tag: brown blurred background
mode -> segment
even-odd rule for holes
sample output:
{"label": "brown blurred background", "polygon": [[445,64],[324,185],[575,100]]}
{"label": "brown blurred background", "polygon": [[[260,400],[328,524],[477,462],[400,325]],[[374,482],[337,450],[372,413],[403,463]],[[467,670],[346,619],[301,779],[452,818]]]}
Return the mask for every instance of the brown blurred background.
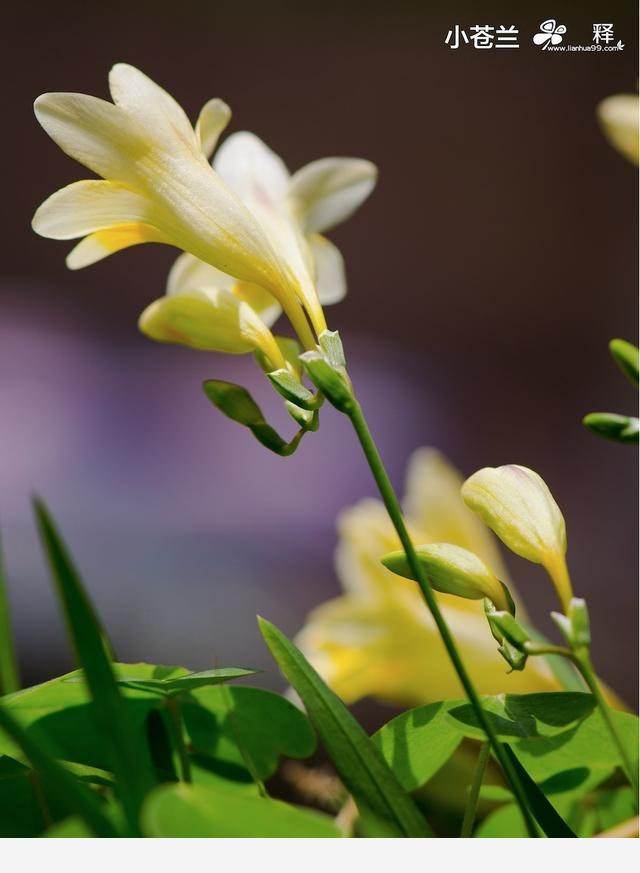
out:
{"label": "brown blurred background", "polygon": [[[35,206],[57,188],[87,174],[57,149],[35,123],[31,101],[43,91],[68,90],[107,96],[107,69],[120,59],[137,65],[173,93],[193,118],[208,97],[223,96],[234,109],[233,130],[250,128],[282,155],[291,169],[324,155],[365,156],[380,165],[380,186],[361,212],[332,235],[346,257],[351,293],[328,317],[343,335],[363,401],[395,481],[400,485],[408,455],[417,445],[437,445],[467,474],[481,466],[517,462],[541,472],[566,514],[574,587],[592,603],[596,659],[604,676],[630,699],[636,696],[636,452],[592,437],[580,423],[589,410],[634,411],[634,393],[608,357],[607,342],[614,335],[636,340],[637,172],[605,142],[593,114],[600,99],[637,85],[637,12],[633,2],[568,3],[374,2],[114,2],[23,3],[3,9],[2,81],[3,253],[0,270],[0,516],[24,673],[29,681],[47,678],[71,663],[33,531],[28,497],[36,490],[50,502],[123,657],[200,667],[240,662],[267,666],[266,683],[280,684],[259,639],[253,616],[260,612],[294,633],[309,607],[339,591],[331,559],[336,512],[374,490],[347,425],[328,409],[321,428],[291,460],[274,457],[209,406],[199,390],[201,378],[216,376],[246,383],[269,411],[276,405],[251,362],[153,345],[136,332],[137,314],[161,291],[175,253],[155,245],[133,249],[74,275],[63,266],[68,245],[37,238],[28,227]],[[613,22],[622,53],[548,53],[531,43],[541,21],[551,16],[567,26],[566,42],[590,44],[593,22]],[[518,25],[521,48],[511,51],[451,50],[443,41],[454,24]],[[544,630],[554,597],[539,568],[514,559],[509,564],[531,611]]]}

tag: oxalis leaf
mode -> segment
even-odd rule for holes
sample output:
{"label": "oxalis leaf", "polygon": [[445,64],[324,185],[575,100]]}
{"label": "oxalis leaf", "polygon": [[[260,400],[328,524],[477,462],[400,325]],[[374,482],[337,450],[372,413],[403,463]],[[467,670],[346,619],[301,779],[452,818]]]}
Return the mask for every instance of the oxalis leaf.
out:
{"label": "oxalis leaf", "polygon": [[409,837],[429,837],[434,835],[410,796],[402,787],[384,759],[380,751],[340,700],[328,687],[295,646],[274,625],[260,618],[259,626],[266,643],[284,675],[299,695],[337,771],[365,819],[368,815],[387,824],[391,832],[398,836]]}
{"label": "oxalis leaf", "polygon": [[340,837],[340,831],[328,816],[271,799],[254,797],[211,787],[178,784],[158,787],[148,798],[143,811],[143,830],[148,837],[171,838],[332,838]]}
{"label": "oxalis leaf", "polygon": [[143,798],[152,783],[151,767],[144,737],[133,729],[127,709],[117,684],[106,643],[106,637],[78,574],[58,534],[46,508],[40,501],[35,501],[35,510],[42,541],[48,558],[57,593],[77,659],[82,667],[91,696],[96,724],[101,733],[104,744],[111,751],[112,767],[130,828],[136,833],[138,814]]}

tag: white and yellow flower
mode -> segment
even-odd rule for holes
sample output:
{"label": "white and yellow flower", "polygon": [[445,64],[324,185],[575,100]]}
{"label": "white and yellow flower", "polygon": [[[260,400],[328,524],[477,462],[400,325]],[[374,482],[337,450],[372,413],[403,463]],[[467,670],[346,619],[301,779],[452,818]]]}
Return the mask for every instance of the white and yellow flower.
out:
{"label": "white and yellow flower", "polygon": [[[322,305],[342,298],[346,289],[341,255],[321,232],[345,220],[373,190],[377,169],[368,161],[335,157],[313,162],[290,177],[282,161],[251,133],[237,133],[220,148],[213,168],[208,162],[231,115],[227,104],[215,98],[204,106],[194,128],[177,102],[137,68],[119,63],[110,71],[109,84],[113,103],[83,94],[47,93],[36,99],[35,112],[43,128],[65,152],[103,178],[75,182],[50,196],[35,213],[32,226],[41,235],[57,239],[82,238],[66,259],[71,269],[87,266],[117,251],[145,242],[170,243],[190,255],[177,272],[198,280],[176,293],[170,288],[170,302],[156,305],[143,319],[143,329],[158,339],[237,353],[271,344],[246,307],[267,326],[274,313],[284,310],[304,346],[311,349],[326,326]],[[209,329],[199,321],[218,317],[220,325]]]}
{"label": "white and yellow flower", "polygon": [[[413,706],[436,700],[454,698],[464,694],[433,620],[415,584],[402,581],[381,564],[381,557],[399,547],[399,542],[382,503],[371,498],[342,513],[338,521],[340,540],[337,555],[337,570],[345,594],[313,609],[296,642],[332,687],[347,703],[369,696],[404,706]],[[462,476],[435,450],[421,449],[414,454],[409,466],[404,506],[411,536],[415,543],[448,542],[473,552],[504,582],[506,574],[492,535],[464,504],[460,496]],[[437,599],[479,693],[521,693],[559,689],[559,684],[546,663],[540,659],[531,660],[523,672],[508,673],[489,630],[481,602],[439,593]]]}
{"label": "white and yellow flower", "polygon": [[566,528],[564,518],[546,483],[536,472],[524,466],[511,464],[495,468],[483,468],[467,479],[462,488],[462,497],[467,506],[478,514],[511,551],[528,560],[540,564],[546,569],[556,588],[563,607],[567,610],[573,594],[565,557],[567,548]]}

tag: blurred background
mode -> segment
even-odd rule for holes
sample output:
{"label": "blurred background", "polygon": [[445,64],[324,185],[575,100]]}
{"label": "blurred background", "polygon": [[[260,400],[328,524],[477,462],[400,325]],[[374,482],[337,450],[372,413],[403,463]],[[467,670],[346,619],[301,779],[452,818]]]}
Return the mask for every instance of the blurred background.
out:
{"label": "blurred background", "polygon": [[[243,383],[276,420],[278,403],[250,359],[221,357],[150,343],[135,328],[140,310],[161,293],[175,252],[157,245],[134,248],[78,273],[67,272],[63,258],[72,245],[35,237],[29,223],[36,206],[54,190],[85,175],[39,128],[32,113],[32,100],[43,91],[80,91],[106,97],[108,68],[118,60],[137,65],[174,95],[194,119],[207,98],[221,96],[233,106],[232,130],[251,128],[282,156],[292,170],[318,157],[340,154],[370,158],[381,167],[379,187],[358,215],[331,235],[346,257],[350,290],[347,300],[329,312],[330,327],[339,327],[350,356],[350,369],[395,483],[401,486],[408,457],[418,445],[438,446],[467,475],[481,466],[515,462],[532,467],[544,476],[567,517],[570,565],[577,594],[591,598],[597,665],[630,703],[637,696],[636,452],[590,435],[580,422],[592,410],[634,411],[634,393],[608,356],[607,341],[615,335],[637,341],[637,172],[604,139],[593,114],[601,98],[637,87],[637,11],[632,2],[532,3],[308,2],[220,2],[66,2],[12,4],[3,11],[2,89],[3,245],[0,268],[0,521],[24,679],[30,683],[54,676],[72,664],[33,527],[29,498],[36,491],[50,504],[123,659],[183,664],[194,669],[240,663],[265,667],[264,684],[282,687],[255,628],[259,612],[294,634],[310,608],[340,591],[332,560],[337,512],[375,490],[346,421],[327,408],[319,434],[309,436],[292,459],[277,458],[206,403],[200,381],[213,376]],[[551,16],[567,26],[568,42],[590,44],[593,22],[612,22],[623,52],[552,54],[531,43],[541,21]],[[451,50],[444,38],[456,24],[516,25],[521,33],[518,51]],[[516,559],[508,562],[531,613],[544,631],[554,604],[551,588],[539,567]]]}

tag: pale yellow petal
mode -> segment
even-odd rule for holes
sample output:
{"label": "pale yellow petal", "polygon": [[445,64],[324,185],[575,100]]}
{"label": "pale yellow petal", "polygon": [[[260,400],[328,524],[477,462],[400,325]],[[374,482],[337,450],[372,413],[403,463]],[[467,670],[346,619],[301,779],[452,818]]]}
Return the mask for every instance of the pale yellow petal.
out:
{"label": "pale yellow petal", "polygon": [[242,282],[238,282],[232,287],[232,292],[238,297],[250,305],[254,311],[258,313],[265,324],[270,327],[276,322],[282,312],[282,308],[273,296],[266,290],[260,286],[255,284]]}
{"label": "pale yellow petal", "polygon": [[120,109],[109,102],[88,95],[72,93],[46,93],[36,99],[34,109],[37,119],[47,133],[65,153],[101,176],[118,180],[126,180],[132,177],[131,155],[135,153],[135,145],[140,136],[132,123]]}
{"label": "pale yellow petal", "polygon": [[186,292],[198,288],[220,288],[230,291],[238,281],[236,279],[213,266],[186,252],[178,256],[171,269],[167,281],[166,293],[171,295]]}
{"label": "pale yellow petal", "polygon": [[298,170],[291,178],[288,196],[291,205],[307,233],[326,231],[348,219],[370,194],[375,186],[377,179],[377,167],[367,160],[348,158],[325,158],[313,162]]}
{"label": "pale yellow petal", "polygon": [[233,354],[241,354],[260,349],[279,367],[283,365],[284,361],[272,334],[252,309],[229,292],[221,289],[208,289],[166,296],[155,301],[142,312],[139,322],[140,330],[151,338],[161,342],[176,343],[198,349]]}
{"label": "pale yellow petal", "polygon": [[195,132],[201,149],[207,160],[213,154],[221,134],[227,126],[231,117],[230,107],[221,99],[215,98],[208,101],[202,109],[195,125]]}
{"label": "pale yellow petal", "polygon": [[179,138],[195,148],[198,144],[194,130],[185,112],[179,104],[171,95],[138,69],[128,64],[118,63],[111,68],[109,75],[109,89],[115,104],[120,108],[141,127],[147,129],[151,136],[171,142]]}
{"label": "pale yellow petal", "polygon": [[170,243],[163,235],[153,227],[139,223],[121,225],[93,233],[81,240],[67,256],[66,263],[68,268],[74,270],[88,266],[97,262],[114,253],[139,244],[151,242],[160,243]]}
{"label": "pale yellow petal", "polygon": [[225,140],[216,155],[213,166],[223,180],[240,198],[251,209],[265,210],[281,212],[289,181],[289,174],[284,162],[255,135],[244,130],[233,134]]}
{"label": "pale yellow petal", "polygon": [[313,234],[308,238],[315,267],[316,283],[318,298],[323,305],[329,305],[339,302],[345,297],[347,288],[344,261],[338,248],[325,237],[319,234]]}
{"label": "pale yellow petal", "polygon": [[621,94],[607,98],[599,104],[597,112],[598,118],[607,137],[613,146],[635,164],[639,162],[639,98],[637,94]]}
{"label": "pale yellow petal", "polygon": [[56,239],[71,239],[86,235],[115,225],[134,223],[151,223],[152,206],[147,199],[119,184],[101,180],[83,180],[71,184],[51,195],[37,210],[32,221],[33,230],[45,237]]}

